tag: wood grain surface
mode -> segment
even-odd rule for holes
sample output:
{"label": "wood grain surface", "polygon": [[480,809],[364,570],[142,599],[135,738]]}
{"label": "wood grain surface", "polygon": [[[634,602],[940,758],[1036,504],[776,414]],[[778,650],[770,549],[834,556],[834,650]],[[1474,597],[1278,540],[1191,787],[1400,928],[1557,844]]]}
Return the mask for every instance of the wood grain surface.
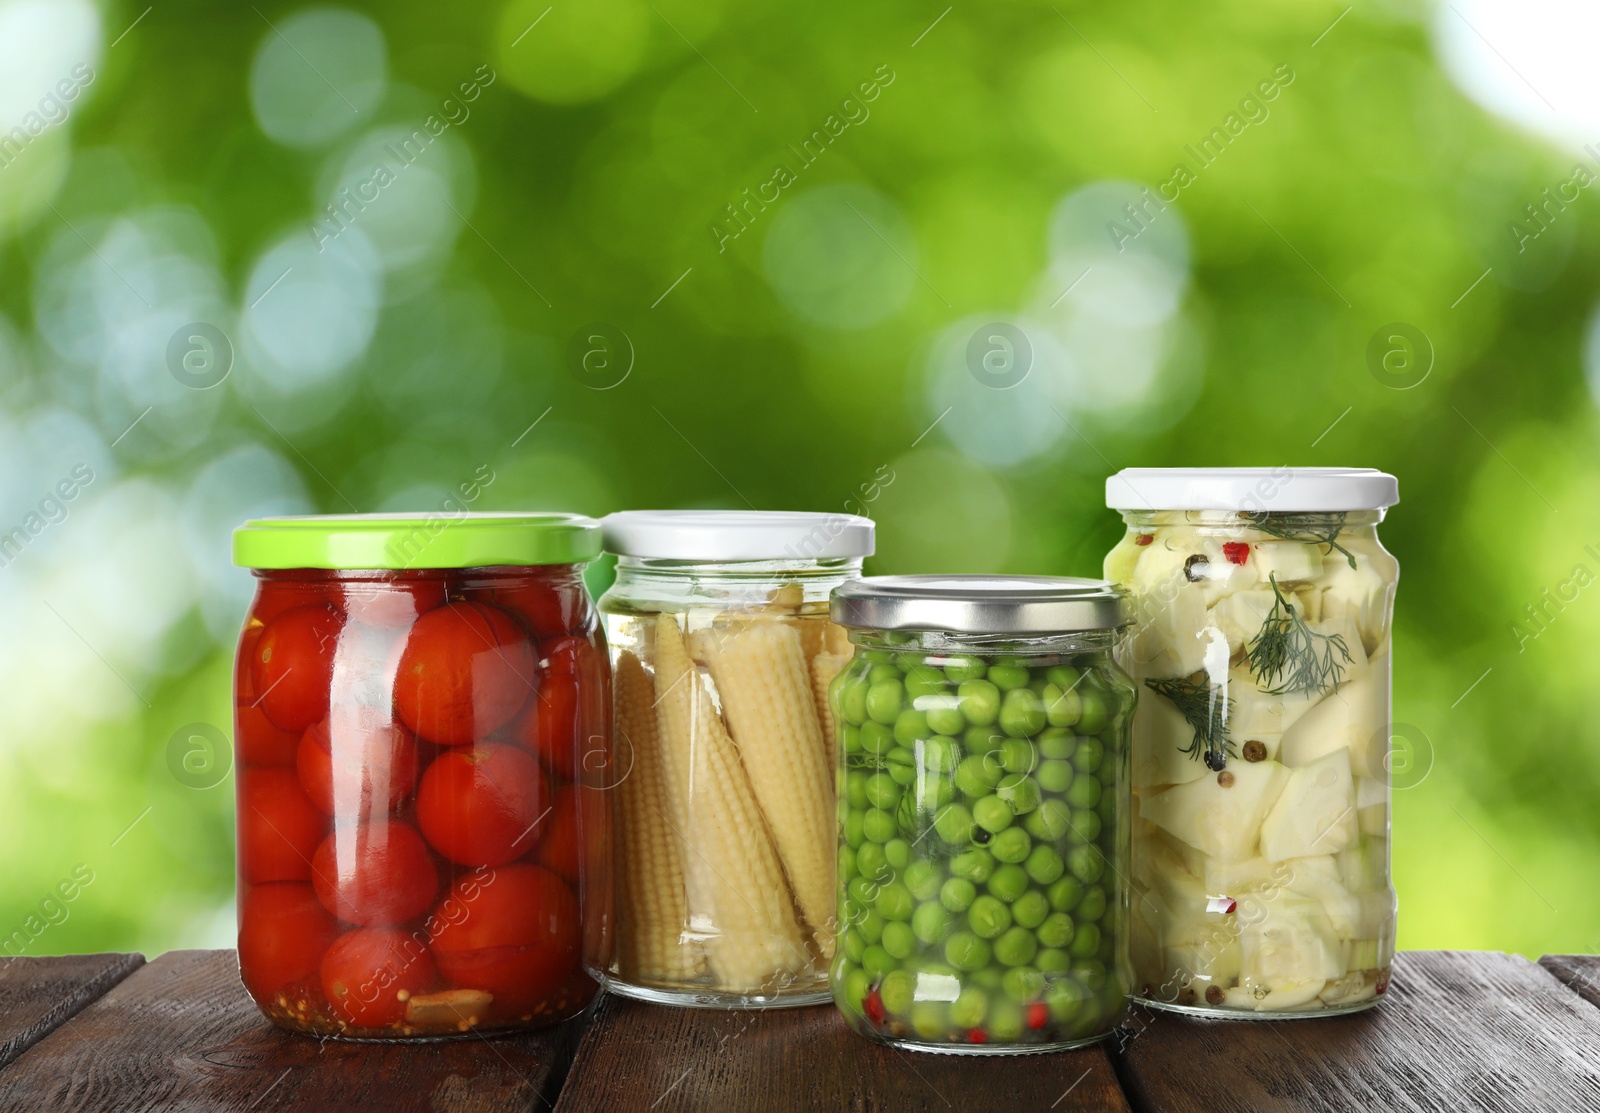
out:
{"label": "wood grain surface", "polygon": [[1103,1048],[1036,1056],[976,1057],[917,1053],[876,1045],[850,1031],[832,1007],[739,1012],[663,1008],[615,997],[605,998],[582,1042],[557,1108],[560,1113],[648,1113],[844,1110],[866,1113],[1025,1111],[1127,1111]]}
{"label": "wood grain surface", "polygon": [[0,1068],[9,1063],[143,964],[142,954],[95,954],[57,957],[16,957],[0,960]]}
{"label": "wood grain surface", "polygon": [[1586,955],[1547,955],[1539,960],[1539,965],[1543,967],[1571,990],[1593,1005],[1600,1007],[1600,956]]}
{"label": "wood grain surface", "polygon": [[575,1044],[575,1024],[520,1037],[453,1040],[424,1046],[320,1040],[277,1030],[261,1016],[240,985],[233,951],[170,952],[138,969],[0,1072],[0,1110],[195,1110],[267,1113],[277,1110],[369,1110],[375,1113],[427,1110],[455,1113],[549,1109]]}
{"label": "wood grain surface", "polygon": [[1198,1021],[1170,1013],[1149,1013],[1149,1024],[1117,1054],[1118,1071],[1134,1109],[1190,1113],[1308,1111],[1331,1113],[1372,1110],[1435,1113],[1600,1110],[1600,1011],[1569,990],[1545,969],[1520,957],[1484,952],[1407,952],[1398,956],[1389,993],[1375,1009],[1345,1017],[1287,1021]]}

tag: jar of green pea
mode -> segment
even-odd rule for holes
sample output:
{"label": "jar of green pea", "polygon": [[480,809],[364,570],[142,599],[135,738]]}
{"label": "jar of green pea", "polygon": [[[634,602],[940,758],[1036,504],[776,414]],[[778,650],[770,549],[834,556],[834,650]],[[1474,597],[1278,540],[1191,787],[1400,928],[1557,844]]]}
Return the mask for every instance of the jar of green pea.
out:
{"label": "jar of green pea", "polygon": [[1106,1037],[1125,1017],[1130,980],[1125,929],[1129,915],[1129,729],[1136,690],[1112,658],[1127,616],[1122,591],[1103,581],[1018,576],[898,576],[853,580],[832,592],[831,617],[849,630],[854,655],[828,693],[839,736],[838,944],[829,973],[834,1000],[852,1029],[873,1040],[913,1049],[972,1054],[1013,1054],[1067,1049]]}

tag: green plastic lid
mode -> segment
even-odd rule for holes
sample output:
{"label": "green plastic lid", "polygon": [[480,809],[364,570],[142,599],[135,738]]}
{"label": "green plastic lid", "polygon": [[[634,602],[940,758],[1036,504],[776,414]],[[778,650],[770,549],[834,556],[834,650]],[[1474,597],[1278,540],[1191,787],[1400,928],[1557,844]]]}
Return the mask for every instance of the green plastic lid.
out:
{"label": "green plastic lid", "polygon": [[453,517],[435,513],[382,515],[370,514],[276,517],[249,521],[234,531],[233,560],[236,565],[258,569],[398,570],[416,568],[460,568],[587,563],[602,552],[599,521],[582,515],[561,513],[472,513]]}

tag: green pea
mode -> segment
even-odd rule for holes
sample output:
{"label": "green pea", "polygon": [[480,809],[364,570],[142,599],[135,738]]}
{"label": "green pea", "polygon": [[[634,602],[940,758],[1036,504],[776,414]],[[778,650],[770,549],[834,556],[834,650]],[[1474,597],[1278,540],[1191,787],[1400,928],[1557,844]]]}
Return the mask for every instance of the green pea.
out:
{"label": "green pea", "polygon": [[1070,944],[1075,932],[1075,925],[1072,919],[1066,912],[1057,911],[1049,914],[1036,928],[1036,933],[1041,945],[1052,948],[1061,948]]}
{"label": "green pea", "polygon": [[1044,974],[1063,974],[1069,971],[1072,960],[1070,955],[1067,951],[1057,948],[1041,947],[1034,958],[1034,966]]}
{"label": "green pea", "polygon": [[1095,776],[1103,788],[1109,788],[1114,786],[1118,772],[1116,764],[1112,761],[1104,761]]}
{"label": "green pea", "polygon": [[[1009,963],[1013,968],[1005,972],[1002,981],[1002,986],[1007,997],[1018,1004],[1027,1004],[1040,998],[1046,987],[1046,980],[1040,971],[1023,963]],[[999,947],[997,943],[996,948],[997,959],[999,955]]]}
{"label": "green pea", "polygon": [[866,842],[856,852],[856,880],[869,883],[875,881],[888,881],[894,874],[888,863],[883,847],[873,842]]}
{"label": "green pea", "polygon": [[885,921],[878,912],[866,908],[855,922],[855,928],[859,931],[864,942],[869,946],[879,943],[885,926]]}
{"label": "green pea", "polygon": [[870,720],[860,728],[861,751],[869,754],[880,755],[888,752],[895,744],[891,728],[878,722]]}
{"label": "green pea", "polygon": [[[1105,964],[1095,959],[1080,959],[1072,964],[1071,971],[1073,977],[1082,983],[1091,991],[1098,990],[1104,986],[1107,979],[1108,973]],[[1090,927],[1094,925],[1084,925]]]}
{"label": "green pea", "polygon": [[881,945],[890,956],[900,961],[909,957],[916,947],[916,939],[912,926],[906,922],[894,921],[885,924]]}
{"label": "green pea", "polygon": [[1078,905],[1084,895],[1084,885],[1073,876],[1064,876],[1049,887],[1047,894],[1052,908],[1059,912],[1070,912]]}
{"label": "green pea", "polygon": [[1098,847],[1092,844],[1071,847],[1067,855],[1067,866],[1072,875],[1087,885],[1091,885],[1098,881],[1104,873],[1105,859]]}
{"label": "green pea", "polygon": [[962,746],[955,738],[942,735],[934,735],[922,740],[920,750],[922,767],[927,773],[948,776],[953,774],[964,757]]}
{"label": "green pea", "polygon": [[899,786],[907,787],[913,784],[917,777],[917,769],[916,758],[913,750],[897,745],[892,746],[883,756],[884,766],[889,777]]}
{"label": "green pea", "polygon": [[1025,1018],[1023,1006],[1007,998],[1001,998],[992,1001],[987,1027],[988,1033],[995,1042],[1013,1042],[1019,1040],[1025,1030]]}
{"label": "green pea", "polygon": [[905,693],[912,699],[940,694],[945,690],[945,676],[940,670],[931,666],[919,663],[906,670],[904,681]]}
{"label": "green pea", "polygon": [[884,854],[889,865],[897,872],[905,870],[909,864],[911,848],[909,843],[905,839],[896,838],[889,841],[883,845]]}
{"label": "green pea", "polygon": [[1103,758],[1104,749],[1103,744],[1098,738],[1079,736],[1072,760],[1075,768],[1082,773],[1093,773],[1097,771]]}
{"label": "green pea", "polygon": [[866,944],[859,932],[848,927],[840,933],[839,948],[850,962],[859,964],[865,951]]}
{"label": "green pea", "polygon": [[944,879],[940,866],[927,859],[918,859],[907,866],[904,872],[904,884],[918,901],[932,900],[937,894]]}
{"label": "green pea", "polygon": [[[999,713],[998,723],[1004,733],[1014,738],[1026,738],[1042,730],[1046,722],[1045,710],[1039,696],[1027,687],[1018,687],[1006,692]],[[991,670],[991,680],[997,670]]]}
{"label": "green pea", "polygon": [[1077,737],[1072,731],[1060,728],[1051,727],[1042,732],[1036,740],[1045,759],[1064,760],[1072,757],[1077,745]]}
{"label": "green pea", "polygon": [[871,905],[875,899],[882,883],[875,879],[863,876],[858,876],[846,884],[846,892],[849,899],[859,905],[866,906]]}
{"label": "green pea", "polygon": [[862,967],[872,979],[877,980],[882,978],[897,968],[897,961],[880,945],[871,945],[866,948],[863,957]]}
{"label": "green pea", "polygon": [[1109,826],[1115,823],[1117,816],[1117,803],[1118,799],[1116,793],[1103,793],[1100,803],[1096,807],[1095,812],[1105,825]]}
{"label": "green pea", "polygon": [[925,945],[933,945],[942,940],[950,928],[951,920],[950,912],[943,904],[933,901],[928,901],[919,905],[913,915],[911,927],[916,939]]}
{"label": "green pea", "polygon": [[966,721],[976,726],[989,726],[995,724],[1000,708],[1000,696],[998,688],[988,680],[967,680],[958,686],[959,707]]}
{"label": "green pea", "polygon": [[870,991],[871,982],[864,970],[858,966],[851,968],[843,980],[842,989],[845,1004],[853,1011],[859,1013],[865,999]]}
{"label": "green pea", "polygon": [[967,807],[959,803],[949,803],[938,812],[934,821],[934,826],[941,839],[950,846],[964,846],[970,842],[973,822],[971,813]]}
{"label": "green pea", "polygon": [[992,834],[1000,832],[1011,826],[1015,819],[1015,814],[1009,804],[996,795],[987,795],[973,802],[971,812],[974,822]]}
{"label": "green pea", "polygon": [[1085,889],[1082,898],[1073,910],[1076,919],[1081,922],[1088,921],[1098,921],[1103,917],[1107,909],[1107,896],[1104,889],[1097,885],[1092,885]]}
{"label": "green pea", "polygon": [[950,860],[950,870],[952,875],[980,884],[987,882],[996,870],[996,862],[989,850],[981,847],[973,847],[958,854]]}
{"label": "green pea", "polygon": [[866,696],[867,713],[871,720],[881,724],[890,725],[894,724],[902,709],[904,701],[904,689],[901,680],[897,678],[884,678],[871,683]]}
{"label": "green pea", "polygon": [[1051,798],[1043,800],[1039,808],[1027,815],[1024,820],[1024,829],[1034,838],[1041,841],[1050,842],[1060,838],[1070,830],[1074,815],[1069,807],[1060,800]]}
{"label": "green pea", "polygon": [[1103,825],[1100,815],[1095,811],[1080,810],[1071,813],[1068,835],[1069,841],[1075,844],[1093,842],[1101,833]]}
{"label": "green pea", "polygon": [[901,680],[901,672],[894,663],[893,655],[887,655],[882,661],[874,661],[868,669],[866,677],[869,685],[886,680],[894,680],[898,682]]}
{"label": "green pea", "polygon": [[885,975],[879,989],[880,1000],[886,1011],[899,1015],[905,1015],[911,1007],[915,997],[916,975],[907,970],[893,970]]}
{"label": "green pea", "polygon": [[1072,689],[1064,689],[1053,683],[1047,683],[1041,696],[1041,700],[1047,721],[1051,727],[1061,728],[1072,727],[1080,721],[1082,710],[1082,702],[1078,692]]}
{"label": "green pea", "polygon": [[1012,918],[1008,907],[1001,900],[986,894],[976,897],[967,912],[968,925],[975,934],[984,939],[995,939],[1012,925]]}
{"label": "green pea", "polygon": [[903,746],[910,747],[930,733],[926,714],[913,708],[908,708],[899,712],[893,723],[893,735],[896,741]]}
{"label": "green pea", "polygon": [[940,889],[939,898],[942,907],[952,912],[966,912],[976,897],[976,887],[972,880],[962,877],[952,877],[944,882]]}
{"label": "green pea", "polygon": [[1082,775],[1075,778],[1068,789],[1065,798],[1074,808],[1093,809],[1099,802],[1103,790],[1098,780],[1088,775]]}
{"label": "green pea", "polygon": [[1038,766],[1039,760],[1038,750],[1031,742],[1024,738],[1008,738],[1002,744],[998,753],[999,764],[1005,772],[1017,774],[1031,773]]}
{"label": "green pea", "polygon": [[839,884],[843,885],[853,878],[858,875],[857,850],[847,844],[839,846],[837,861],[837,875]]}
{"label": "green pea", "polygon": [[958,684],[968,681],[982,678],[985,674],[987,667],[983,660],[975,656],[959,655],[948,658],[943,671],[949,680]]}
{"label": "green pea", "polygon": [[975,725],[968,728],[963,735],[963,746],[968,753],[982,757],[1001,749],[1005,736],[992,726]]}
{"label": "green pea", "polygon": [[1067,949],[1077,959],[1087,959],[1093,956],[1100,946],[1101,935],[1099,926],[1093,923],[1084,922],[1077,925],[1073,938]]}
{"label": "green pea", "polygon": [[988,965],[991,959],[992,952],[989,943],[972,932],[963,930],[955,932],[946,940],[944,950],[946,961],[959,971],[976,971]]}
{"label": "green pea", "polygon": [[1024,865],[1028,877],[1040,885],[1048,885],[1061,877],[1065,870],[1065,864],[1060,854],[1050,846],[1042,843],[1033,847]]}
{"label": "green pea", "polygon": [[963,795],[974,798],[986,796],[999,781],[1002,774],[998,769],[991,770],[985,758],[973,754],[962,759],[958,765],[954,777],[954,785]]}
{"label": "green pea", "polygon": [[1081,713],[1075,728],[1082,734],[1095,735],[1104,730],[1110,720],[1106,700],[1103,693],[1087,684],[1079,686],[1078,692],[1081,703]]}
{"label": "green pea", "polygon": [[849,770],[845,776],[845,800],[851,808],[862,809],[868,806],[866,787],[870,774],[864,770]]}
{"label": "green pea", "polygon": [[900,921],[909,920],[915,904],[912,894],[905,884],[898,882],[891,882],[880,887],[873,905],[876,911],[889,921]]}
{"label": "green pea", "polygon": [[832,700],[837,712],[845,721],[858,726],[867,720],[866,699],[868,684],[863,674],[852,668],[839,675],[832,687]]}
{"label": "green pea", "polygon": [[1041,926],[1050,914],[1050,906],[1045,893],[1037,889],[1030,889],[1015,900],[1012,904],[1012,913],[1014,921],[1020,926],[1033,930]]}
{"label": "green pea", "polygon": [[988,997],[982,990],[974,986],[962,989],[957,998],[950,1006],[950,1018],[957,1027],[972,1029],[982,1025],[989,1007]]}
{"label": "green pea", "polygon": [[1004,863],[1020,863],[1026,859],[1031,850],[1032,840],[1024,829],[1013,826],[993,836],[987,848],[997,861]]}
{"label": "green pea", "polygon": [[858,849],[863,843],[865,838],[863,828],[863,811],[851,810],[846,813],[842,826],[844,839],[849,847]]}
{"label": "green pea", "polygon": [[890,812],[870,807],[863,815],[862,830],[866,838],[876,843],[886,843],[898,834],[898,825],[894,815]]}
{"label": "green pea", "polygon": [[[1038,948],[1037,941],[1031,931],[1019,926],[1013,926],[1003,933],[993,944],[994,959],[1006,966],[1024,968],[1033,960]],[[1038,976],[1036,971],[1032,971],[1038,978],[1040,992],[1044,986],[1042,976]]]}
{"label": "green pea", "polygon": [[1014,813],[1021,815],[1031,812],[1038,807],[1042,799],[1042,794],[1038,783],[1033,777],[1023,774],[1011,773],[1004,776],[996,787],[995,794],[1008,805]]}
{"label": "green pea", "polygon": [[988,892],[995,897],[1008,903],[1016,901],[1027,891],[1028,879],[1023,867],[1012,864],[1007,864],[998,867],[986,885]]}
{"label": "green pea", "polygon": [[877,648],[857,648],[856,657],[864,661],[876,664],[891,662],[894,658],[894,654],[885,649]]}
{"label": "green pea", "polygon": [[967,725],[966,721],[953,697],[938,697],[942,700],[949,700],[948,704],[942,703],[936,706],[925,708],[929,729],[943,735],[957,735],[964,731]]}
{"label": "green pea", "polygon": [[1038,770],[1036,776],[1042,789],[1051,793],[1063,793],[1069,789],[1077,775],[1076,771],[1070,762],[1065,760],[1045,760]]}
{"label": "green pea", "polygon": [[923,1040],[933,1041],[937,1040],[941,1041],[948,1038],[949,1012],[947,1003],[933,1000],[919,1000],[912,1005],[910,1019],[912,1031]]}
{"label": "green pea", "polygon": [[841,746],[845,754],[852,754],[861,752],[862,746],[860,728],[847,722],[840,722],[838,726],[838,733]]}
{"label": "green pea", "polygon": [[875,808],[891,811],[898,805],[901,794],[901,788],[888,774],[880,772],[869,775],[864,791],[867,804]]}
{"label": "green pea", "polygon": [[920,793],[916,800],[916,806],[926,812],[934,811],[954,801],[957,793],[952,778],[940,775],[924,776],[919,783]]}
{"label": "green pea", "polygon": [[1047,990],[1044,999],[1052,1018],[1059,1022],[1066,1022],[1076,1019],[1088,999],[1089,995],[1084,987],[1071,979],[1058,979]]}
{"label": "green pea", "polygon": [[1003,664],[998,662],[990,666],[986,679],[997,688],[1003,691],[1025,690],[1030,678],[1030,674],[1025,666],[1014,664]]}

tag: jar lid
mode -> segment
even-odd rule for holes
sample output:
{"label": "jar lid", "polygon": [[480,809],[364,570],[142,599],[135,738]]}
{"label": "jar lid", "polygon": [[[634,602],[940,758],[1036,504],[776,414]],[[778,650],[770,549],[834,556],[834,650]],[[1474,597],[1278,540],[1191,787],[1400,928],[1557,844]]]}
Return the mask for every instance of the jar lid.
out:
{"label": "jar lid", "polygon": [[1106,581],[1063,577],[987,575],[908,575],[864,578],[841,585],[831,594],[831,619],[847,627],[883,630],[929,630],[976,634],[1040,634],[1112,629],[1127,623],[1125,592]]}
{"label": "jar lid", "polygon": [[234,531],[233,561],[236,565],[259,569],[399,570],[417,568],[457,568],[573,564],[591,561],[600,554],[600,523],[583,515],[560,513],[417,513],[292,516],[250,520]]}
{"label": "jar lid", "polygon": [[712,562],[758,560],[860,558],[873,554],[875,525],[871,519],[855,515],[812,512],[709,510],[616,511],[601,520],[606,551],[633,558]]}
{"label": "jar lid", "polygon": [[1322,467],[1310,468],[1281,466],[1224,468],[1124,468],[1106,480],[1106,506],[1120,510],[1211,510],[1249,513],[1361,511],[1383,509],[1399,503],[1397,478],[1375,469]]}

